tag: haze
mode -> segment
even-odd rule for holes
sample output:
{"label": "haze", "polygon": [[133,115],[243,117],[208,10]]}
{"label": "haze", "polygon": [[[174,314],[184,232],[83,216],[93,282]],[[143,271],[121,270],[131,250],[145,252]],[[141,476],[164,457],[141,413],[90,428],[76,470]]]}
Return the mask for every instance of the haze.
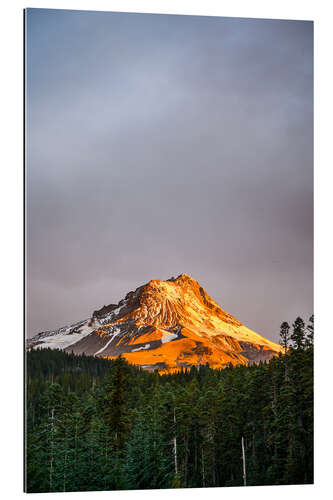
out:
{"label": "haze", "polygon": [[110,303],[117,303],[127,292],[152,279],[165,279],[187,272],[198,281],[222,308],[260,334],[277,342],[281,321],[293,321],[298,314],[307,319],[313,311],[313,23],[306,21],[288,21],[28,9],[26,21],[26,92],[27,310],[28,336],[89,317],[94,310]]}

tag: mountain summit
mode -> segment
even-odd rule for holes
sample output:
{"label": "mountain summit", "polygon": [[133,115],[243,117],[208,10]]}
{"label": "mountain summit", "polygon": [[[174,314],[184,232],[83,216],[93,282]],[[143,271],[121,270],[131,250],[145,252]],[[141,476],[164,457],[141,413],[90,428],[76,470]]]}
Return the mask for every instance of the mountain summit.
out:
{"label": "mountain summit", "polygon": [[27,341],[27,349],[42,348],[60,349],[78,354],[92,355],[105,358],[112,358],[121,354],[130,363],[141,366],[143,369],[170,372],[186,367],[208,363],[213,368],[222,368],[228,364],[249,364],[270,359],[281,351],[281,347],[249,329],[232,316],[224,311],[190,275],[182,274],[175,278],[171,278],[165,281],[153,280],[129,293],[117,304],[111,304],[95,311],[89,319],[55,331],[42,332]]}

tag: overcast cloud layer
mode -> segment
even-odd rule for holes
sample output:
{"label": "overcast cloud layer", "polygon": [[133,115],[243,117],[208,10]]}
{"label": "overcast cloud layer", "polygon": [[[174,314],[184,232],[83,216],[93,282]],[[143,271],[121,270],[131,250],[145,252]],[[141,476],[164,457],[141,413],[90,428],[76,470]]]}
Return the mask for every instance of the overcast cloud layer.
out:
{"label": "overcast cloud layer", "polygon": [[107,13],[29,9],[27,15],[27,238],[28,336],[89,317],[96,308],[119,301],[127,292],[152,279],[166,279],[184,272],[192,275],[223,308],[252,329],[273,340],[278,340],[280,323],[284,320],[292,321],[299,313],[307,319],[313,311],[313,26],[311,22]]}

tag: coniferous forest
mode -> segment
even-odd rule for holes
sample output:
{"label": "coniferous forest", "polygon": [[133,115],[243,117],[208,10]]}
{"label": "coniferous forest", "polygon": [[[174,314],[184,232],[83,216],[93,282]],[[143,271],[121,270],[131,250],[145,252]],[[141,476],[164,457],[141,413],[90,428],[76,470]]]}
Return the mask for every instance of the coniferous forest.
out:
{"label": "coniferous forest", "polygon": [[[281,354],[267,363],[213,370],[206,366],[164,375],[146,372],[128,364],[120,357],[115,360],[105,360],[92,357],[70,355],[61,351],[45,349],[26,352],[26,491],[31,492],[54,492],[71,491],[233,486],[300,484],[313,483],[313,316],[306,325],[301,318],[297,318],[291,328],[285,321],[281,326],[281,343],[286,349],[286,354]],[[244,464],[242,457],[242,437],[244,444]],[[244,478],[243,465],[247,471]]]}

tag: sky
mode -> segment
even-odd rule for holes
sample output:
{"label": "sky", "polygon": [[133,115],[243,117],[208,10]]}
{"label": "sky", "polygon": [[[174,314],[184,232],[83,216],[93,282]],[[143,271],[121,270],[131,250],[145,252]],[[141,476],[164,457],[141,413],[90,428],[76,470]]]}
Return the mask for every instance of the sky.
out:
{"label": "sky", "polygon": [[27,336],[63,326],[89,317],[95,309],[122,299],[126,293],[153,279],[167,279],[185,272],[196,279],[222,308],[259,334],[277,342],[281,321],[293,322],[298,314],[307,319],[313,312],[313,22],[297,21],[28,9],[26,19],[26,102]]}

